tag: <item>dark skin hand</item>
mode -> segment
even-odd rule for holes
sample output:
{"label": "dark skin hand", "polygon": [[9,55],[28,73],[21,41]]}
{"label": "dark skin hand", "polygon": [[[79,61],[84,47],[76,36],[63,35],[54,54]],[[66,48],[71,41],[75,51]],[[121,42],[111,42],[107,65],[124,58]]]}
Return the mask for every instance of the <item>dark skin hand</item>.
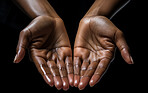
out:
{"label": "dark skin hand", "polygon": [[129,51],[129,48],[124,37],[123,32],[116,27],[109,19],[109,17],[113,17],[112,14],[113,14],[125,3],[130,0],[95,0],[95,1],[87,12],[81,20],[79,24],[78,30],[75,41],[74,50],[74,86],[79,88],[80,90],[84,89],[87,86],[88,82],[90,86],[94,86],[101,78],[109,66],[114,57],[114,54],[116,47],[119,49],[124,60],[129,64],[133,64],[133,61]]}
{"label": "dark skin hand", "polygon": [[[133,64],[132,58],[130,55],[129,49],[122,32],[110,21],[107,17],[111,16],[114,12],[114,11],[118,9],[122,4],[128,0],[95,0],[94,4],[91,7],[86,14],[81,20],[79,26],[75,41],[74,50],[74,67],[73,69],[72,57],[72,52],[69,40],[66,31],[65,27],[63,22],[56,12],[47,0],[13,0],[20,9],[29,16],[33,20],[25,29],[21,31],[17,48],[17,53],[14,62],[16,63],[20,62],[23,58],[25,54],[25,50],[28,49],[32,60],[35,64],[38,70],[41,74],[46,82],[51,86],[55,85],[56,88],[59,89],[63,88],[65,90],[69,89],[69,85],[73,86],[73,82],[75,87],[79,87],[79,89],[84,89],[89,82],[89,86],[94,86],[100,79],[102,77],[114,56],[115,48],[118,47],[124,60],[129,64]],[[73,79],[73,71],[74,69],[74,78],[74,82]]]}
{"label": "dark skin hand", "polygon": [[72,56],[72,52],[68,36],[63,22],[54,9],[47,0],[12,0],[21,10],[33,20],[23,31],[21,31],[17,48],[17,54],[14,61],[17,63],[21,61],[23,58],[25,54],[25,49],[29,50],[30,57],[35,64],[38,70],[41,74],[46,82],[51,86],[56,85],[54,86],[58,89],[64,88],[62,89],[67,90],[69,87],[69,85],[73,86],[73,69]]}
{"label": "dark skin hand", "polygon": [[38,17],[37,17],[24,29],[20,32],[19,41],[17,47],[17,53],[14,60],[15,63],[19,63],[24,57],[25,53],[25,50],[28,49],[29,51],[30,56],[32,60],[35,64],[38,70],[43,77],[47,84],[48,84],[51,86],[56,85],[54,86],[58,89],[64,88],[62,89],[67,90],[69,87],[69,83],[72,87],[73,85],[73,71],[72,56],[72,52],[69,40],[63,21],[59,18],[54,18],[47,16],[40,16]]}
{"label": "dark skin hand", "polygon": [[84,89],[87,86],[88,82],[90,86],[94,86],[101,78],[107,69],[112,59],[113,59],[116,46],[117,46],[120,51],[123,58],[128,64],[133,64],[133,61],[129,51],[129,48],[126,42],[122,31],[119,30],[107,17],[101,16],[93,16],[89,17],[84,17],[80,22],[78,30],[75,41],[74,50],[74,86],[79,88],[80,90]]}

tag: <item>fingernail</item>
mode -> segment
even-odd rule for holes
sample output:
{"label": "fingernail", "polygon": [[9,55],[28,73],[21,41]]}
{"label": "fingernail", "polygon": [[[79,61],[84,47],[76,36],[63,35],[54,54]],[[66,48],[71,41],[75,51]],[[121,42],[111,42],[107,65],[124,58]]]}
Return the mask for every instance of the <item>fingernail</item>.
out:
{"label": "fingernail", "polygon": [[56,84],[58,86],[61,84],[57,81]]}
{"label": "fingernail", "polygon": [[76,79],[74,82],[74,86],[77,87],[78,87],[78,81]]}
{"label": "fingernail", "polygon": [[78,82],[76,79],[74,83],[77,84]]}
{"label": "fingernail", "polygon": [[56,88],[59,90],[61,90],[62,86],[61,88],[60,83],[58,80],[56,83]]}
{"label": "fingernail", "polygon": [[13,62],[16,63],[17,61],[17,53],[16,55]]}
{"label": "fingernail", "polygon": [[83,86],[83,82],[80,82],[78,86],[79,90],[83,90],[84,89]]}
{"label": "fingernail", "polygon": [[70,82],[69,82],[71,86],[72,88],[73,86],[73,81],[74,80],[70,79]]}
{"label": "fingernail", "polygon": [[63,86],[63,90],[66,91],[70,88],[69,87],[64,81]]}
{"label": "fingernail", "polygon": [[131,64],[134,64],[133,58],[130,56]]}
{"label": "fingernail", "polygon": [[91,80],[90,83],[90,87],[91,87],[95,86],[93,84],[93,80]]}

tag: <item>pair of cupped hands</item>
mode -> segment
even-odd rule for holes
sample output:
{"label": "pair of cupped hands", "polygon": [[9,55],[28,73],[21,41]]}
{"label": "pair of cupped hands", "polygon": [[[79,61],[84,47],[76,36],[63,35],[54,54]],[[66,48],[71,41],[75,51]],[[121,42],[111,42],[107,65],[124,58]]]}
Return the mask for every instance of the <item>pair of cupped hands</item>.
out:
{"label": "pair of cupped hands", "polygon": [[103,16],[97,16],[83,17],[80,22],[79,25],[75,40],[73,54],[71,47],[68,35],[65,28],[63,20],[60,18],[54,18],[47,16],[39,16],[34,19],[27,27],[23,29],[20,33],[19,39],[17,47],[17,52],[14,61],[16,63],[18,63],[24,58],[26,50],[27,49],[29,53],[31,61],[33,61],[35,64],[38,70],[46,82],[48,84],[51,86],[55,86],[58,90],[62,88],[64,89],[62,90],[68,90],[69,86],[73,86],[77,87],[81,90],[85,88],[89,83],[90,86],[94,86],[101,78],[107,69],[113,58],[116,47],[119,49],[124,60],[129,64],[133,64],[132,58],[130,54],[129,49],[123,34],[107,17]]}

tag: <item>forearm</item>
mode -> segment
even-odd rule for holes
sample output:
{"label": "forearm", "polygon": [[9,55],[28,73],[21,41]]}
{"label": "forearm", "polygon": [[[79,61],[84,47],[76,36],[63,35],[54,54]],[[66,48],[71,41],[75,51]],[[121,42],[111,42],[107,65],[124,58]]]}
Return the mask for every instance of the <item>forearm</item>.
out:
{"label": "forearm", "polygon": [[105,16],[110,18],[115,12],[125,4],[131,0],[95,0],[95,1],[88,11],[85,15],[86,16],[98,16],[96,15],[100,16],[99,15],[101,16]]}
{"label": "forearm", "polygon": [[38,16],[44,15],[56,18],[59,18],[58,14],[56,12],[47,0],[12,0],[20,9],[26,13],[29,17],[34,18]]}

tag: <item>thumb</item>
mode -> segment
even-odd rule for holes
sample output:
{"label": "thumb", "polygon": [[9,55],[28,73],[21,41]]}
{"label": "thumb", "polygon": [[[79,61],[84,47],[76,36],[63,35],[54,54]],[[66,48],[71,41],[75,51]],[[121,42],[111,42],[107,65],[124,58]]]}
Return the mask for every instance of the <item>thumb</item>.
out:
{"label": "thumb", "polygon": [[124,37],[124,35],[122,31],[118,30],[117,31],[115,35],[115,42],[117,46],[120,51],[123,58],[128,64],[133,64],[134,63],[130,53],[129,48]]}
{"label": "thumb", "polygon": [[28,29],[25,29],[21,31],[19,37],[18,46],[17,44],[16,54],[14,59],[14,63],[18,63],[23,59],[25,55],[25,51],[29,44],[29,41],[30,33]]}

